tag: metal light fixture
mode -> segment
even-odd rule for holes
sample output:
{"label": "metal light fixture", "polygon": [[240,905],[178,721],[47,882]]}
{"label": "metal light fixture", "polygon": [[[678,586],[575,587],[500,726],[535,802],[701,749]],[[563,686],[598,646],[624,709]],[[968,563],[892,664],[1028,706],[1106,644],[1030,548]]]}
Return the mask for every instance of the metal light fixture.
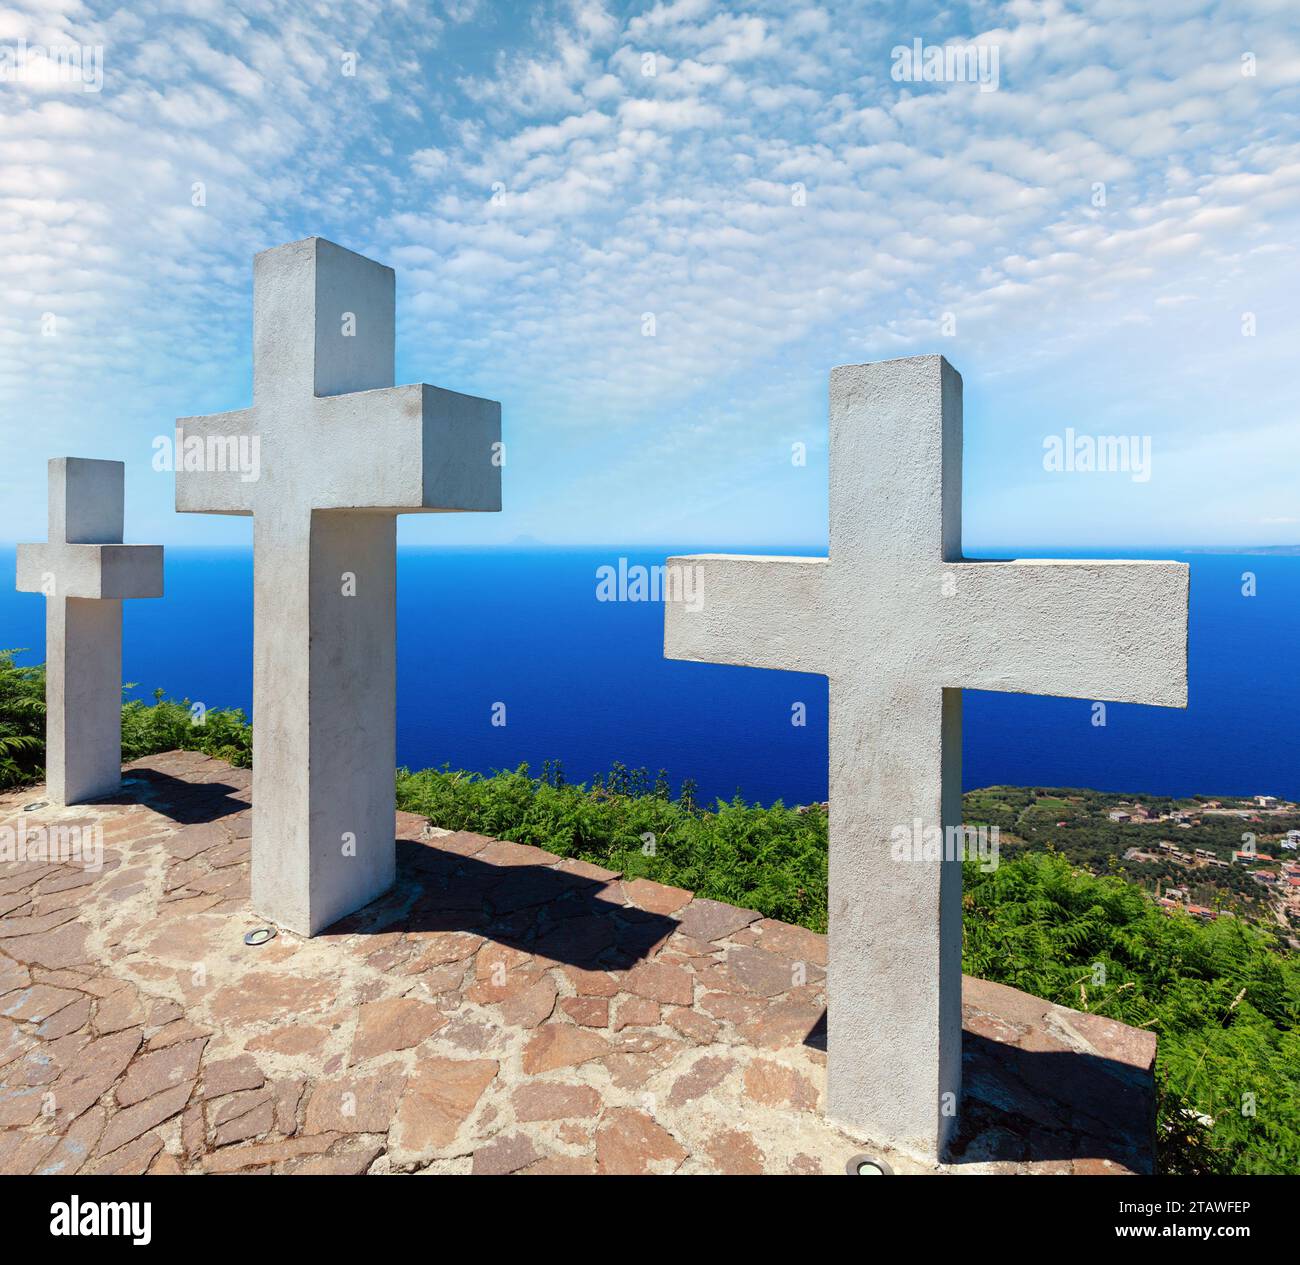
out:
{"label": "metal light fixture", "polygon": [[885,1161],[876,1157],[864,1154],[860,1154],[852,1157],[846,1165],[846,1173],[850,1175],[893,1175],[893,1170]]}

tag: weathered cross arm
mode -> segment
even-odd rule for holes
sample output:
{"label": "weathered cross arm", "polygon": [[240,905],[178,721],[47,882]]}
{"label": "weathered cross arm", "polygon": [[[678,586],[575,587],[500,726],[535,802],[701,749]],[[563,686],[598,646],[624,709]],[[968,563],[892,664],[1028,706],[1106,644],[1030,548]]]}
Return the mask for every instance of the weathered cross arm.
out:
{"label": "weathered cross arm", "polygon": [[413,384],[318,398],[314,402],[314,436],[324,463],[316,508],[370,509],[409,512],[499,511],[501,507],[500,449],[501,417],[500,403],[424,384]]}
{"label": "weathered cross arm", "polygon": [[163,546],[135,544],[26,543],[17,545],[16,589],[21,592],[44,593],[47,597],[118,600],[163,596]]}
{"label": "weathered cross arm", "polygon": [[[665,656],[676,659],[826,674],[830,660],[827,639],[835,634],[827,594],[828,558],[727,555],[692,555],[669,558],[666,567],[671,598],[665,602]],[[674,568],[691,574],[690,584],[673,585]]]}
{"label": "weathered cross arm", "polygon": [[1074,561],[958,562],[947,567],[955,582],[951,616],[932,631],[940,644],[937,662],[949,671],[946,686],[1180,707],[1187,706],[1187,627],[1189,572],[1185,563],[1150,561]]}
{"label": "weathered cross arm", "polygon": [[252,480],[240,468],[240,443],[244,442],[244,453],[248,452],[247,444],[256,438],[260,442],[257,409],[250,408],[222,413],[182,418],[176,422],[177,447],[174,459],[175,473],[175,507],[177,511],[242,515],[253,514]]}
{"label": "weathered cross arm", "polygon": [[[500,404],[422,383],[316,398],[312,403],[312,431],[276,443],[277,452],[258,454],[277,468],[268,477],[292,486],[294,461],[313,467],[309,501],[314,509],[371,509],[398,512],[500,511]],[[177,511],[247,515],[254,511],[253,479],[238,463],[237,441],[261,439],[258,407],[226,413],[181,419],[176,476]],[[203,468],[186,468],[187,459]]]}

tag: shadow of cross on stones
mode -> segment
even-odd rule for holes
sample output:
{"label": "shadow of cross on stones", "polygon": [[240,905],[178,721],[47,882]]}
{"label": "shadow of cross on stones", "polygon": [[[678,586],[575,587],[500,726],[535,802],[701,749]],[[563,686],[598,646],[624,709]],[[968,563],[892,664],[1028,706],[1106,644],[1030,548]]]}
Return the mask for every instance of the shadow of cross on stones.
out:
{"label": "shadow of cross on stones", "polygon": [[1026,1049],[967,1030],[963,1042],[963,1074],[966,1085],[959,1127],[947,1157],[952,1164],[1093,1161],[1098,1173],[1107,1171],[1106,1160],[1133,1172],[1151,1172],[1154,1101],[1150,1072],[1117,1059],[1070,1049]]}
{"label": "shadow of cross on stones", "polygon": [[[149,757],[151,767],[127,765],[121,793],[106,802],[140,802],[184,826],[215,822],[250,810],[251,800],[247,785],[247,771],[212,761],[220,776],[212,782],[196,782],[166,771],[157,765],[167,757]],[[209,758],[199,755],[199,761],[206,762]],[[170,757],[190,753],[168,753]]]}
{"label": "shadow of cross on stones", "polygon": [[460,833],[455,840],[477,842],[484,855],[465,855],[439,847],[440,837],[427,840],[397,839],[397,882],[386,896],[326,928],[325,935],[461,932],[475,934],[518,951],[584,969],[625,970],[653,954],[679,926],[676,919],[637,908],[626,901],[615,873],[563,858],[529,846]]}

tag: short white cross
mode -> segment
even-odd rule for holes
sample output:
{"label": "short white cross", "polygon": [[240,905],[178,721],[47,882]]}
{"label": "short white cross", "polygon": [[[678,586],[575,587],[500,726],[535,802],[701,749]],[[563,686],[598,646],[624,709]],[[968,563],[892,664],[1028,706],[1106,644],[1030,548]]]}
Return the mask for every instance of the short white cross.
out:
{"label": "short white cross", "polygon": [[48,798],[58,804],[74,804],[111,796],[119,792],[121,773],[122,639],[122,599],[161,597],[163,590],[163,547],[123,544],[124,510],[124,467],[122,462],[65,457],[48,461],[48,542],[17,546],[17,590],[46,595],[46,773]]}
{"label": "short white cross", "polygon": [[320,238],[311,238],[259,254],[254,263],[254,404],[246,410],[178,421],[176,509],[254,516],[254,726],[252,899],[263,916],[309,936],[380,895],[394,879],[395,669],[395,515],[402,513],[500,510],[500,405],[426,385],[394,386],[395,277],[392,270]]}
{"label": "short white cross", "polygon": [[915,832],[961,825],[961,689],[969,688],[1185,707],[1188,568],[1172,562],[1088,561],[970,562],[961,557],[961,376],[940,356],[836,367],[830,378],[830,558],[700,556],[669,559],[669,567],[696,567],[692,600],[666,603],[665,655],[673,658],[823,674],[830,679],[829,829],[828,1114],[875,1139],[930,1157],[940,1156],[955,1127],[961,1068],[961,870],[958,856],[926,860],[897,845]]}

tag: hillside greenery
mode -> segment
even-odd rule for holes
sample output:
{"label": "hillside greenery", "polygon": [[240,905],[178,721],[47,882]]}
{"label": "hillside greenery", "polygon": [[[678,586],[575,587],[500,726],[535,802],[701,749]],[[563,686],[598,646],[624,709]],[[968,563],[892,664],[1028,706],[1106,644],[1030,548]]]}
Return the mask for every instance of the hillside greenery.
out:
{"label": "hillside greenery", "polygon": [[124,762],[162,751],[179,749],[200,751],[239,767],[252,767],[252,728],[241,709],[220,709],[196,711],[196,705],[187,699],[178,701],[163,699],[161,691],[156,691],[152,705],[137,699],[126,701],[123,706],[122,750]]}
{"label": "hillside greenery", "polygon": [[0,789],[21,785],[43,777],[45,718],[45,671],[43,665],[19,666],[13,660],[17,650],[0,651]]}
{"label": "hillside greenery", "polygon": [[802,813],[779,804],[765,808],[736,799],[703,810],[694,803],[694,789],[688,782],[677,799],[671,796],[666,778],[616,764],[610,773],[587,784],[568,784],[557,765],[547,764],[540,778],[530,777],[527,766],[486,777],[449,770],[398,771],[398,806],[424,815],[443,828],[471,830],[541,847],[560,855],[585,860],[625,874],[692,890],[701,896],[759,910],[767,916],[825,931],[827,915],[827,819],[822,811]]}
{"label": "hillside greenery", "polygon": [[[1163,839],[1185,848],[1201,848],[1226,861],[1251,838],[1261,854],[1284,855],[1280,841],[1285,832],[1300,828],[1300,813],[1278,811],[1262,816],[1250,799],[1222,797],[1220,813],[1205,813],[1206,797],[1173,798],[1148,795],[1121,795],[1082,788],[1058,789],[991,786],[964,795],[964,821],[999,827],[1002,857],[1012,859],[1025,852],[1056,851],[1092,874],[1123,876],[1154,893],[1157,886],[1186,888],[1196,903],[1269,923],[1269,893],[1251,878],[1252,865],[1190,870],[1173,857],[1163,855],[1150,862],[1124,858],[1130,849],[1152,852]],[[1180,827],[1169,822],[1113,822],[1107,814],[1121,805],[1141,804],[1155,815],[1181,810],[1194,815],[1195,825]]]}
{"label": "hillside greenery", "polygon": [[[1207,922],[1161,912],[1139,885],[1118,874],[1092,874],[1048,843],[1018,848],[992,873],[967,864],[964,899],[964,969],[1053,1001],[1156,1032],[1160,1168],[1172,1173],[1300,1173],[1300,959],[1282,951],[1273,935],[1244,919]],[[491,834],[676,886],[824,932],[826,925],[827,818],[819,808],[761,807],[738,799],[701,806],[689,780],[674,797],[665,777],[619,766],[587,783],[569,783],[556,763],[533,777],[526,766],[488,776],[444,769],[397,772],[398,805],[443,827]],[[247,767],[252,755],[252,731],[240,711],[208,711],[198,725],[190,704],[156,697],[153,704],[132,700],[123,704],[124,759],[175,748],[201,750]],[[16,665],[10,652],[0,654],[0,786],[22,785],[43,775],[44,670]],[[1072,796],[1100,794],[998,788],[968,796],[969,819],[998,821],[1013,790],[1056,821]],[[1022,805],[1007,825],[1027,834]]]}
{"label": "hillside greenery", "polygon": [[[169,749],[198,750],[244,768],[251,765],[252,731],[243,712],[237,709],[197,711],[189,699],[178,701],[164,699],[161,691],[155,691],[153,703],[135,699],[124,701],[122,713],[122,750],[124,762]],[[40,780],[44,777],[45,672],[44,665],[17,665],[14,657],[22,651],[0,650],[0,790]]]}
{"label": "hillside greenery", "polygon": [[1110,1017],[1157,1033],[1160,1170],[1179,1173],[1300,1173],[1300,959],[1278,951],[1270,934],[1240,919],[1204,923],[1183,913],[1167,916],[1137,886],[1118,877],[1098,877],[1076,868],[1059,853],[1022,854],[986,874],[968,864],[965,874],[963,966],[969,974],[1001,982],[1063,1005]]}

